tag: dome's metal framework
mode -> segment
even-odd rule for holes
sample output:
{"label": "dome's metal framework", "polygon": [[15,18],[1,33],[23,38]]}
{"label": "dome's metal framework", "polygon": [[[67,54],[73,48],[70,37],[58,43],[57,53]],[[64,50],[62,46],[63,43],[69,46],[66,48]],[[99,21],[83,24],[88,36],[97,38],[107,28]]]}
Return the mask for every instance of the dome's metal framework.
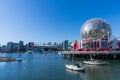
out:
{"label": "dome's metal framework", "polygon": [[111,33],[111,27],[110,26],[105,20],[97,18],[92,18],[94,19],[91,19],[85,22],[82,27],[81,29],[81,33],[82,39],[102,39],[100,38],[110,39]]}

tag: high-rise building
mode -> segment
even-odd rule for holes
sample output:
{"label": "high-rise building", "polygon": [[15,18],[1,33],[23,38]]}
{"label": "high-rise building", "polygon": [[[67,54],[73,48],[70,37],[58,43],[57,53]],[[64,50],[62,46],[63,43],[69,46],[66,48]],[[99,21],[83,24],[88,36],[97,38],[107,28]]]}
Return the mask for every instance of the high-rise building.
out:
{"label": "high-rise building", "polygon": [[58,49],[61,50],[63,50],[63,46],[62,43],[59,43],[58,45]]}
{"label": "high-rise building", "polygon": [[13,50],[13,42],[8,42],[7,45],[7,50],[8,52],[12,52]]}
{"label": "high-rise building", "polygon": [[51,42],[48,42],[48,45],[51,45]]}
{"label": "high-rise building", "polygon": [[68,50],[69,45],[69,41],[67,40],[66,39],[63,43],[63,50]]}
{"label": "high-rise building", "polygon": [[7,46],[6,45],[2,45],[1,50],[1,52],[7,52]]}
{"label": "high-rise building", "polygon": [[58,46],[58,43],[54,42],[53,45]]}
{"label": "high-rise building", "polygon": [[19,50],[21,51],[23,49],[24,45],[23,41],[19,41]]}
{"label": "high-rise building", "polygon": [[19,52],[19,43],[13,43],[13,50],[11,51],[15,52]]}

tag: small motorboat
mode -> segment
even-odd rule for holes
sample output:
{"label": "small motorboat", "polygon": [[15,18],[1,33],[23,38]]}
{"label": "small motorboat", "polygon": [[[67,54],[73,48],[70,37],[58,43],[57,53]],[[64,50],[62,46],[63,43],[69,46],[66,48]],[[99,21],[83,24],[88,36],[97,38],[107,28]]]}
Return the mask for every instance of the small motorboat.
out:
{"label": "small motorboat", "polygon": [[32,51],[27,51],[26,54],[32,54],[34,52]]}
{"label": "small motorboat", "polygon": [[22,58],[16,58],[15,61],[22,61],[24,59]]}
{"label": "small motorboat", "polygon": [[67,64],[64,66],[68,69],[76,71],[84,71],[85,69],[86,68],[82,67],[78,64]]}
{"label": "small motorboat", "polygon": [[90,60],[88,61],[83,61],[83,63],[91,65],[103,65],[108,64],[110,63],[102,61],[96,60]]}

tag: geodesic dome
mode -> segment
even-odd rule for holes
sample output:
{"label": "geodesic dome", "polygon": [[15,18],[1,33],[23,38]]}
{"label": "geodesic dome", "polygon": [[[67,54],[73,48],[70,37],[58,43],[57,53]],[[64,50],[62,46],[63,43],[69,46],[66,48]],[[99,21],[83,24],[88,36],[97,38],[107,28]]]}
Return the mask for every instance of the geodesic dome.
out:
{"label": "geodesic dome", "polygon": [[94,19],[91,19],[85,22],[82,27],[81,29],[81,33],[82,39],[88,39],[86,38],[95,39],[99,39],[104,38],[109,39],[111,35],[111,27],[110,26],[105,20],[97,18],[92,18]]}

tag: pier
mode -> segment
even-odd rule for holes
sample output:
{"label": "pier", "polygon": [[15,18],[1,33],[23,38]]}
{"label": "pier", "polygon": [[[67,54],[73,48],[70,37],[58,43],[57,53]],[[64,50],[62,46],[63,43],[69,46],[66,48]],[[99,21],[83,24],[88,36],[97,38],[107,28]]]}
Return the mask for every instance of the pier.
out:
{"label": "pier", "polygon": [[76,59],[90,59],[91,56],[93,59],[97,59],[110,60],[119,60],[120,58],[120,51],[62,51],[62,54],[64,58],[70,58],[74,57]]}

